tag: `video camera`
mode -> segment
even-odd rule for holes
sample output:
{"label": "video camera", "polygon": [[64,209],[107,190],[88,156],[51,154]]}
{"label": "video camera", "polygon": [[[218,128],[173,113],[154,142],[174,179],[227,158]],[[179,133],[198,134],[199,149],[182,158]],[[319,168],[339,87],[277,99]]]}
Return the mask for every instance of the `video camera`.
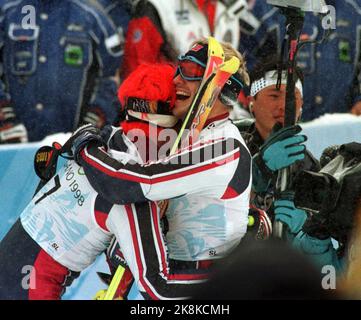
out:
{"label": "video camera", "polygon": [[353,219],[358,200],[361,199],[361,144],[354,142],[339,146],[338,150],[332,149],[332,157],[328,156],[330,161],[317,173],[309,171],[303,171],[298,174],[294,180],[295,192],[295,206],[312,212],[317,219],[326,223],[329,232],[331,236],[340,241],[344,241],[353,226]]}

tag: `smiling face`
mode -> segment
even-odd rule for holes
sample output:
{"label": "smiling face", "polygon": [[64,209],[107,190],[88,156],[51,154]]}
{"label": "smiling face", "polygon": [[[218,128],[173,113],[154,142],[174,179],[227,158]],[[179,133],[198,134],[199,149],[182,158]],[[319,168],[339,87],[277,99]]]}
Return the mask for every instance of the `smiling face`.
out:
{"label": "smiling face", "polygon": [[[276,123],[284,124],[285,112],[285,107],[286,85],[281,85],[280,90],[276,90],[276,84],[271,86],[267,87],[257,93],[256,97],[252,98],[253,106],[252,110],[254,114],[256,121],[256,127],[263,139],[266,139],[270,134],[273,127]],[[299,90],[295,88],[296,100],[296,117],[298,120],[301,114],[301,109],[303,104],[303,100]]]}
{"label": "smiling face", "polygon": [[175,85],[176,93],[176,98],[174,107],[172,110],[173,115],[180,119],[184,119],[191,104],[197,92],[200,85],[201,81],[190,81],[183,79],[179,73],[173,80]]}
{"label": "smiling face", "polygon": [[[176,91],[176,99],[174,108],[172,110],[173,115],[180,119],[184,119],[185,118],[193,100],[199,89],[207,65],[208,57],[208,40],[202,39],[193,43],[189,51],[178,57],[177,72],[173,80]],[[249,75],[248,75],[243,56],[228,43],[220,43],[224,52],[225,62],[233,57],[237,57],[241,63],[238,71],[241,85],[240,87],[243,87],[243,83],[249,85]],[[222,103],[221,99],[216,99],[208,117],[209,118],[217,116],[229,112],[229,106]],[[230,90],[235,94],[239,95],[239,91],[235,93],[234,85]],[[241,90],[237,86],[237,90]]]}
{"label": "smiling face", "polygon": [[173,115],[180,119],[184,119],[191,104],[197,92],[203,77],[207,63],[208,47],[204,44],[194,44],[186,54],[178,57],[177,71],[173,81],[176,91],[176,99],[174,108],[172,109]]}

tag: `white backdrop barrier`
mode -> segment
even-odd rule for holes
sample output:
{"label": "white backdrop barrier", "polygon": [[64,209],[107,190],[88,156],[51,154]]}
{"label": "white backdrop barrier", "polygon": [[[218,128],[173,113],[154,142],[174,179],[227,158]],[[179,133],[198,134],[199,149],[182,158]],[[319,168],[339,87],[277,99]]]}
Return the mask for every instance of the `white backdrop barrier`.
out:
{"label": "white backdrop barrier", "polygon": [[306,143],[307,148],[308,148],[318,160],[321,155],[323,150],[327,147],[332,145],[348,143],[353,141],[357,142],[361,142],[361,118],[350,114],[327,114],[319,118],[310,122],[302,124],[303,133],[307,135],[308,139]]}
{"label": "white backdrop barrier", "polygon": [[[57,141],[63,144],[69,135],[63,134],[49,137],[44,141],[39,143],[32,143],[20,145],[6,145],[0,146],[0,213],[1,217],[0,224],[0,241],[16,220],[29,201],[32,197],[39,180],[35,174],[33,167],[33,161],[35,152],[41,145],[51,145],[51,141]],[[346,143],[354,141],[361,142],[361,118],[347,114],[335,114],[331,115],[326,115],[316,120],[302,125],[303,131],[308,137],[306,144],[309,150],[313,153],[316,158],[319,158],[325,148],[331,145]],[[97,271],[107,272],[107,268],[103,255],[75,281],[72,287],[64,296],[65,299],[91,299],[99,289],[104,288],[104,284],[102,284],[95,273]],[[137,293],[135,289],[131,293],[130,298],[137,298]]]}

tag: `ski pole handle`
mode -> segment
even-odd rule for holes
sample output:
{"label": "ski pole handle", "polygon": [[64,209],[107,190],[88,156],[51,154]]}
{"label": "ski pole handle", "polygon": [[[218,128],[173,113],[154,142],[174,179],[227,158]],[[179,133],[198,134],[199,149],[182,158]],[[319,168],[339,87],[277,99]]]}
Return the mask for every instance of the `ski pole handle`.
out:
{"label": "ski pole handle", "polygon": [[[287,188],[288,179],[289,173],[287,168],[281,170],[280,171],[277,178],[276,186],[276,190],[285,191]],[[274,221],[273,226],[273,233],[274,237],[281,239],[285,238],[284,237],[285,230],[284,225],[281,221]]]}
{"label": "ski pole handle", "polygon": [[273,234],[275,238],[283,239],[284,233],[283,223],[279,221],[275,221],[273,225]]}

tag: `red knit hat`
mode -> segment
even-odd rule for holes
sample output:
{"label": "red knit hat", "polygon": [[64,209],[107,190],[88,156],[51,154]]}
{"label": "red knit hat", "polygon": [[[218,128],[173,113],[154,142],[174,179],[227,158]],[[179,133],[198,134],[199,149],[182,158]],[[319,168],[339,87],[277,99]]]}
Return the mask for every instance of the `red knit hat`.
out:
{"label": "red knit hat", "polygon": [[[162,64],[143,64],[137,67],[123,82],[119,88],[118,93],[118,97],[123,108],[141,112],[157,113],[164,114],[170,114],[170,109],[174,106],[175,98],[175,87],[173,83],[175,68],[169,64]],[[168,110],[161,108],[157,105],[158,102],[167,103]]]}
{"label": "red knit hat", "polygon": [[[175,101],[175,88],[173,80],[176,68],[168,64],[142,64],[135,69],[123,82],[118,91],[118,97],[122,107],[126,110],[127,116],[126,121],[120,123],[124,133],[128,135],[134,129],[141,129],[149,139],[149,146],[158,149],[160,142],[158,138],[159,133],[165,128],[173,127],[178,120],[171,112]],[[148,148],[141,150],[138,149],[144,161],[148,161],[150,156]],[[154,128],[154,123],[156,126],[156,135],[150,128]],[[131,134],[129,137],[132,140]]]}

